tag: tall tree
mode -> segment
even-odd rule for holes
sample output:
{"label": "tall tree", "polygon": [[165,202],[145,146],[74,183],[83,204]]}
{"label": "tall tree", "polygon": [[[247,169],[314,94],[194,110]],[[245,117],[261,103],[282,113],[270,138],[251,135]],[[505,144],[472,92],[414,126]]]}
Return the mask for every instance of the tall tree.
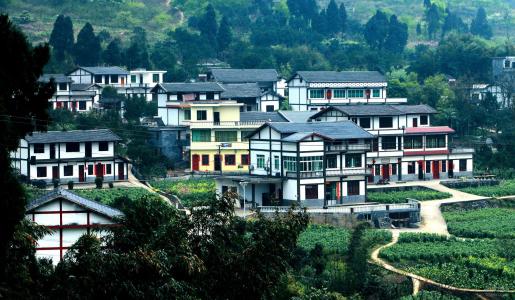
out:
{"label": "tall tree", "polygon": [[341,26],[340,30],[341,32],[345,32],[347,28],[347,17],[348,19],[346,8],[343,2],[342,2],[339,7],[340,26]]}
{"label": "tall tree", "polygon": [[430,8],[432,4],[431,1],[432,0],[424,0],[423,3],[425,8]]}
{"label": "tall tree", "polygon": [[218,29],[217,38],[217,43],[219,52],[221,52],[227,49],[232,40],[232,31],[227,17],[225,16],[224,16],[221,21],[219,31]]}
{"label": "tall tree", "polygon": [[146,35],[146,31],[141,27],[135,27],[131,39],[131,45],[127,49],[125,53],[125,62],[126,66],[130,69],[141,68],[150,68],[150,64],[148,50],[148,44]]}
{"label": "tall tree", "polygon": [[473,19],[470,27],[470,31],[472,34],[480,36],[484,38],[489,39],[493,36],[491,27],[488,22],[485,9],[481,7],[477,9],[477,13],[474,19]]}
{"label": "tall tree", "polygon": [[120,66],[122,63],[122,56],[121,43],[119,39],[113,39],[108,45],[104,51],[102,57],[103,55],[103,60],[107,65],[116,66]]}
{"label": "tall tree", "polygon": [[435,38],[436,34],[440,27],[440,14],[439,9],[437,5],[433,3],[426,13],[426,17],[427,29],[429,38]]}
{"label": "tall tree", "polygon": [[451,11],[447,7],[446,11],[446,15],[442,27],[442,38],[447,33],[454,31],[462,33],[464,33],[468,31],[468,27],[459,16]]}
{"label": "tall tree", "polygon": [[206,8],[204,15],[201,18],[198,23],[198,27],[200,31],[203,38],[216,48],[216,39],[218,28],[216,12],[213,6],[210,3]]}
{"label": "tall tree", "polygon": [[388,35],[385,41],[385,49],[390,51],[394,53],[402,53],[407,43],[408,39],[408,29],[406,24],[398,21],[396,15],[391,15],[388,28]]}
{"label": "tall tree", "polygon": [[69,53],[73,50],[74,40],[73,25],[70,17],[66,17],[63,15],[59,15],[55,20],[53,29],[50,37],[49,42],[53,49],[57,61],[63,61],[65,56],[65,52]]}
{"label": "tall tree", "polygon": [[329,34],[333,34],[341,31],[342,29],[342,23],[339,10],[335,0],[331,0],[329,3],[325,12],[325,17],[327,21],[332,26],[327,26],[327,31]]}
{"label": "tall tree", "polygon": [[79,33],[77,37],[77,41],[74,47],[75,62],[79,65],[86,66],[94,66],[98,64],[100,60],[101,50],[101,45],[99,39],[95,35],[93,27],[90,23],[86,23]]}
{"label": "tall tree", "polygon": [[384,47],[385,41],[388,35],[389,27],[389,22],[386,14],[379,10],[377,10],[375,15],[366,23],[364,32],[364,36],[367,43],[371,48],[377,49],[381,49]]}
{"label": "tall tree", "polygon": [[[12,168],[9,152],[17,149],[20,138],[35,130],[46,130],[48,116],[47,112],[48,100],[54,92],[53,83],[43,84],[39,83],[38,79],[42,73],[43,68],[49,59],[50,53],[47,45],[41,45],[33,48],[23,33],[14,26],[6,15],[0,15],[0,39],[9,47],[0,47],[0,110],[0,169],[0,289],[3,295],[9,298],[4,291],[16,286],[25,284],[27,282],[16,282],[20,278],[14,275],[24,270],[22,266],[9,264],[9,259],[25,255],[27,253],[17,252],[21,249],[13,246],[14,241],[13,236],[15,229],[21,227],[20,223],[24,217],[26,201],[24,190],[18,181]],[[23,236],[27,239],[23,232],[19,234]]]}

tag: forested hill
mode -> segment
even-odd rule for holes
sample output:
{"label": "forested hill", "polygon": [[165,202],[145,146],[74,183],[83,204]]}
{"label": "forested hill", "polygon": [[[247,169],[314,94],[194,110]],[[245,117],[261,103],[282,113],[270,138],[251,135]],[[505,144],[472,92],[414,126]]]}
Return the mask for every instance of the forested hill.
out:
{"label": "forested hill", "polygon": [[[167,32],[184,23],[190,17],[198,16],[209,3],[213,4],[216,10],[234,20],[234,25],[241,25],[239,32],[246,32],[248,24],[247,20],[242,20],[242,16],[249,17],[251,21],[257,17],[256,7],[262,2],[273,2],[275,9],[288,12],[287,0],[0,0],[0,11],[8,13],[15,22],[20,26],[33,42],[47,41],[57,14],[64,14],[70,16],[74,22],[76,33],[86,22],[90,22],[97,31],[105,30],[114,36],[119,37],[123,40],[128,38],[133,27],[140,26],[147,30],[150,42],[155,41],[165,36]],[[422,0],[336,0],[336,4],[344,3],[350,19],[355,22],[354,26],[364,23],[379,9],[389,15],[396,14],[400,20],[408,25],[411,41],[425,39],[425,37],[416,35],[416,28],[419,23],[424,24],[425,9]],[[515,23],[515,0],[435,0],[430,2],[437,4],[443,14],[446,7],[465,21],[469,25],[480,5],[485,9],[495,37],[504,37],[511,32],[512,36]],[[318,8],[326,8],[330,0],[318,0]]]}

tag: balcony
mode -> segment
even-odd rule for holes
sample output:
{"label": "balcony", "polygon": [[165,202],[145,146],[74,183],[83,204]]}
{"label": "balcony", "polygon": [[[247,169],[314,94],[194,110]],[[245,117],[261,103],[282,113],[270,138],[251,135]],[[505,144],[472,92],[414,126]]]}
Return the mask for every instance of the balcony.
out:
{"label": "balcony", "polygon": [[218,122],[208,121],[189,121],[190,127],[193,128],[249,128],[256,128],[264,124],[266,122],[264,121],[222,121]]}
{"label": "balcony", "polygon": [[459,147],[461,148],[454,148],[450,149],[451,154],[472,154],[476,151],[472,148],[463,148]]}
{"label": "balcony", "polygon": [[371,145],[369,144],[341,144],[339,145],[326,145],[326,151],[331,152],[333,151],[337,152],[358,151],[370,151],[371,149]]}
{"label": "balcony", "polygon": [[[343,176],[371,175],[370,169],[362,168],[357,169],[353,169],[333,170],[326,170],[326,177]],[[324,176],[324,171],[304,171],[299,173],[299,178],[303,179],[308,178],[320,178]],[[297,178],[297,172],[286,172],[286,177],[291,178]]]}

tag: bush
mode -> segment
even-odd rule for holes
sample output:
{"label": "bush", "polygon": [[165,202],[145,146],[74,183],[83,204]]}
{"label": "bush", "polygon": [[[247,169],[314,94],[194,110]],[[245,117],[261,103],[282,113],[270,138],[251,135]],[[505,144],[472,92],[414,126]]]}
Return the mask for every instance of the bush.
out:
{"label": "bush", "polygon": [[108,185],[111,190],[114,186],[113,182],[109,182]]}
{"label": "bush", "polygon": [[60,183],[59,179],[54,179],[53,181],[53,185],[54,189],[57,189],[59,187],[59,183]]}
{"label": "bush", "polygon": [[74,186],[74,182],[72,181],[68,181],[67,186],[68,184],[68,189],[71,190],[73,190]]}
{"label": "bush", "polygon": [[190,179],[188,180],[160,180],[152,181],[151,185],[156,188],[170,194],[177,196],[181,201],[184,206],[193,206],[202,205],[211,199],[215,199],[216,195],[216,188],[214,180],[210,179]]}
{"label": "bush", "polygon": [[96,177],[95,180],[95,184],[97,189],[102,189],[103,183],[103,178],[101,177]]}
{"label": "bush", "polygon": [[40,189],[44,189],[48,186],[47,185],[46,181],[42,180],[34,180],[30,183],[35,187]]}

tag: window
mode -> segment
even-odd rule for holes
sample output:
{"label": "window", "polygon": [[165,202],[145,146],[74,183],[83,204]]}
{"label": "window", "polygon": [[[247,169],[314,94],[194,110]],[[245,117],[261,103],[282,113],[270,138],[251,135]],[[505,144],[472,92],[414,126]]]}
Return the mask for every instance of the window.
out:
{"label": "window", "polygon": [[375,174],[377,176],[379,176],[381,173],[381,166],[379,165],[375,165],[374,175]]}
{"label": "window", "polygon": [[209,100],[215,100],[215,96],[214,92],[207,92],[206,95],[206,99]]}
{"label": "window", "polygon": [[215,141],[218,142],[236,142],[237,140],[237,131],[215,131]]}
{"label": "window", "polygon": [[379,127],[382,128],[392,128],[393,126],[393,118],[391,117],[380,117],[379,120]]}
{"label": "window", "polygon": [[80,101],[78,102],[79,104],[79,110],[86,110],[86,101]]}
{"label": "window", "polygon": [[509,68],[510,66],[510,62],[507,58],[504,62],[504,66],[505,68]]}
{"label": "window", "polygon": [[280,168],[280,163],[279,156],[274,156],[274,168],[275,170],[279,170]]}
{"label": "window", "polygon": [[60,91],[61,90],[62,91],[67,90],[67,83],[59,83],[58,87]]}
{"label": "window", "polygon": [[244,165],[249,165],[249,155],[247,154],[242,154],[241,157],[241,164]]}
{"label": "window", "polygon": [[184,120],[188,120],[187,121],[191,120],[191,110],[187,109],[189,110],[184,110]]}
{"label": "window", "polygon": [[467,169],[467,160],[465,159],[460,159],[459,162],[459,171],[462,172],[466,171]]}
{"label": "window", "polygon": [[99,151],[107,151],[109,150],[109,146],[108,142],[104,142],[106,141],[102,142],[99,142]]}
{"label": "window", "polygon": [[344,98],[346,97],[346,93],[344,89],[335,89],[333,90],[334,98]]}
{"label": "window", "polygon": [[425,169],[426,173],[431,173],[431,161],[426,161],[425,164]]}
{"label": "window", "polygon": [[249,140],[249,136],[253,131],[245,130],[247,131],[241,131],[241,141],[247,141]]}
{"label": "window", "polygon": [[371,125],[370,118],[366,117],[368,118],[360,118],[360,125],[361,127],[366,129],[371,128]]}
{"label": "window", "polygon": [[360,181],[348,181],[347,184],[347,191],[348,196],[359,195],[360,195]]}
{"label": "window", "polygon": [[80,143],[74,142],[69,142],[71,143],[66,143],[66,152],[79,152],[80,150]]}
{"label": "window", "polygon": [[330,169],[334,169],[337,168],[337,155],[332,154],[330,155],[326,155],[326,168]]}
{"label": "window", "polygon": [[445,135],[434,135],[432,136],[426,136],[426,148],[445,148]]}
{"label": "window", "polygon": [[224,162],[225,160],[225,165],[235,165],[236,163],[236,159],[234,154],[226,154],[225,157]]}
{"label": "window", "polygon": [[397,164],[392,164],[391,167],[391,171],[392,175],[397,175]]}
{"label": "window", "polygon": [[377,98],[379,98],[381,93],[381,90],[379,89],[373,89],[372,92],[372,97]]}
{"label": "window", "polygon": [[159,81],[159,74],[154,74],[153,73],[152,78],[153,83],[158,83]]}
{"label": "window", "polygon": [[211,131],[208,129],[195,129],[197,130],[192,130],[192,142],[210,142],[211,140]]}
{"label": "window", "polygon": [[37,177],[47,177],[47,167],[37,167]]}
{"label": "window", "polygon": [[113,83],[118,83],[118,75],[111,75],[110,78],[110,82]]}
{"label": "window", "polygon": [[201,162],[203,166],[208,166],[209,164],[209,155],[205,154],[201,156]]}
{"label": "window", "polygon": [[202,120],[207,120],[207,111],[205,110],[198,110],[197,113],[197,120],[201,121]]}
{"label": "window", "polygon": [[306,185],[305,188],[305,198],[308,199],[318,199],[318,185]]}
{"label": "window", "polygon": [[323,157],[321,156],[311,156],[309,157],[300,157],[300,171],[303,172],[318,171],[322,171],[323,169]]}
{"label": "window", "polygon": [[264,155],[257,155],[257,168],[264,169],[265,167],[265,159]]}
{"label": "window", "polygon": [[349,98],[363,98],[364,96],[364,91],[361,89],[349,89],[347,93]]}
{"label": "window", "polygon": [[273,105],[267,105],[266,108],[266,112],[274,112],[275,108]]}
{"label": "window", "polygon": [[421,115],[420,118],[420,125],[428,125],[428,116],[426,115]]}
{"label": "window", "polygon": [[131,77],[131,83],[136,83],[137,79],[137,76],[135,75],[131,75],[130,79]]}
{"label": "window", "polygon": [[63,175],[66,176],[73,176],[73,166],[63,166]]}
{"label": "window", "polygon": [[88,175],[93,175],[94,171],[94,165],[91,164],[87,166]]}
{"label": "window", "polygon": [[423,141],[423,137],[421,136],[405,136],[404,139],[404,149],[421,149],[422,147]]}
{"label": "window", "polygon": [[408,162],[408,174],[415,174],[416,167],[416,163],[414,162]]}
{"label": "window", "polygon": [[107,164],[105,165],[106,167],[106,174],[111,174],[112,165],[111,164]]}
{"label": "window", "polygon": [[361,154],[346,154],[345,157],[345,167],[348,168],[355,168],[362,167],[362,158]]}
{"label": "window", "polygon": [[289,172],[296,172],[297,170],[297,161],[296,157],[284,156],[283,159],[283,165],[284,171]]}
{"label": "window", "polygon": [[311,89],[310,88],[309,93],[310,98],[321,99],[325,98],[324,97],[324,90],[322,89]]}
{"label": "window", "polygon": [[381,146],[383,150],[395,150],[396,148],[396,137],[394,136],[385,136],[381,137]]}
{"label": "window", "polygon": [[442,161],[441,162],[441,171],[443,172],[447,172],[447,165],[445,160],[444,160]]}
{"label": "window", "polygon": [[94,79],[95,83],[102,83],[102,76],[100,75],[95,75]]}
{"label": "window", "polygon": [[45,147],[44,147],[45,145],[41,143],[37,143],[39,144],[34,144],[34,153],[44,153],[45,151]]}

